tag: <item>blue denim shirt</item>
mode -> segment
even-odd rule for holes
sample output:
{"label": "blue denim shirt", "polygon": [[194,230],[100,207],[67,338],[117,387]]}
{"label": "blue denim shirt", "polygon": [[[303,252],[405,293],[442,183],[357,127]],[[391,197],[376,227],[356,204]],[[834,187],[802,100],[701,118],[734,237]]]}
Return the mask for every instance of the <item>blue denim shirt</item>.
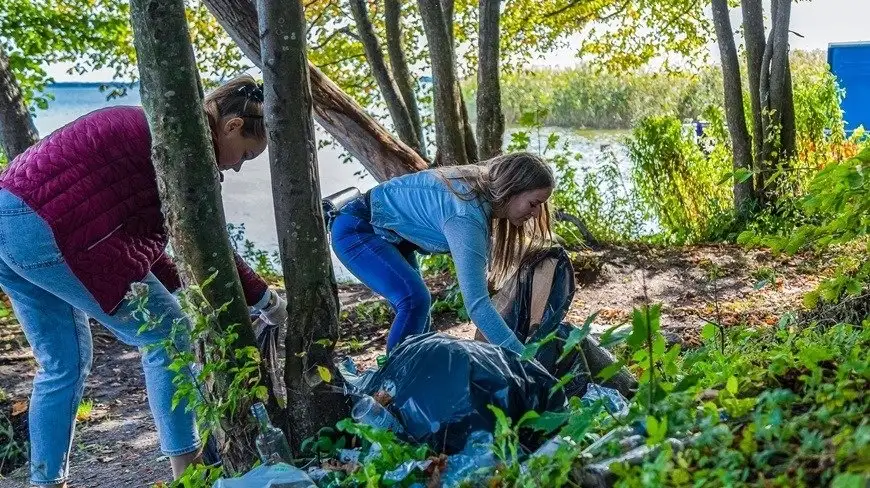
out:
{"label": "blue denim shirt", "polygon": [[[371,190],[371,222],[376,232],[388,241],[395,242],[405,239],[429,253],[450,253],[456,266],[458,282],[470,317],[489,342],[521,353],[523,346],[506,324],[493,305],[488,293],[487,274],[492,210],[488,202],[477,199],[467,200],[455,194],[444,180],[432,169],[391,179]],[[450,185],[463,193],[469,187],[459,180],[451,180]]]}

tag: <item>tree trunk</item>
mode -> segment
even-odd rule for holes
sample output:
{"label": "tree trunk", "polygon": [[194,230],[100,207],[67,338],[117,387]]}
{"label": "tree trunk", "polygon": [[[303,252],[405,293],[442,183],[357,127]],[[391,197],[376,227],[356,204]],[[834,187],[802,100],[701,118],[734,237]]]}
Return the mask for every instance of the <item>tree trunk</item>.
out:
{"label": "tree trunk", "polygon": [[433,99],[437,148],[436,165],[461,165],[470,162],[466,152],[465,129],[460,106],[461,101],[456,78],[451,40],[452,36],[448,29],[440,0],[417,0],[429,49],[433,79]]}
{"label": "tree trunk", "polygon": [[456,79],[462,128],[464,137],[466,156],[469,163],[478,161],[478,151],[466,104],[458,78],[455,74],[456,57],[455,54],[455,39],[454,26],[455,0],[440,0],[441,9],[444,17],[445,26],[449,39],[449,45],[451,52],[452,65],[454,70],[454,78]]}
{"label": "tree trunk", "polygon": [[403,99],[419,143],[418,152],[422,157],[427,158],[425,138],[415,89],[416,84],[411,76],[404,50],[402,46],[401,15],[401,0],[385,0],[385,25],[389,62],[394,80]]}
{"label": "tree trunk", "polygon": [[[791,5],[791,0],[772,0],[772,23],[769,40],[762,61],[762,73],[760,79],[760,94],[762,109],[762,123],[764,138],[762,145],[762,155],[761,188],[757,190],[764,202],[772,202],[775,198],[775,188],[766,188],[765,184],[774,173],[778,165],[793,153],[794,127],[794,112],[792,91],[790,85],[790,74],[788,54],[788,40]],[[792,148],[785,144],[790,143]]]}
{"label": "tree trunk", "polygon": [[457,87],[459,104],[463,127],[465,145],[466,153],[466,157],[469,163],[476,163],[478,160],[478,150],[474,134],[474,130],[471,125],[469,115],[462,90],[461,86],[457,79]]}
{"label": "tree trunk", "polygon": [[503,145],[504,117],[501,107],[501,98],[499,76],[499,59],[500,53],[499,44],[500,0],[480,0],[479,9],[479,60],[477,103],[477,128],[478,156],[480,160],[485,160],[501,154]]}
{"label": "tree trunk", "polygon": [[408,110],[395,82],[389,72],[379,43],[370,20],[366,0],[349,0],[351,9],[365,54],[381,93],[387,105],[392,120],[400,139],[419,153],[420,144]]}
{"label": "tree trunk", "polygon": [[19,86],[11,70],[8,58],[0,44],[0,148],[9,162],[32,145],[36,143],[39,137],[29,112],[24,103]]}
{"label": "tree trunk", "polygon": [[752,164],[751,143],[746,124],[739,67],[739,62],[730,21],[727,0],[712,0],[712,10],[716,33],[720,50],[724,84],[725,105],[726,119],[732,144],[734,179],[733,195],[735,211],[740,215],[745,215],[752,197],[752,178],[740,183],[736,172],[741,169],[751,170]]}
{"label": "tree trunk", "polygon": [[[182,0],[132,0],[131,5],[132,22],[141,83],[141,96],[151,130],[152,140],[152,159],[155,167],[159,192],[173,248],[185,264],[180,268],[189,280],[201,285],[214,275],[214,280],[202,290],[210,305],[216,309],[226,305],[225,311],[219,314],[215,325],[222,334],[234,333],[238,336],[234,343],[235,350],[255,345],[249,314],[227,232],[220,192],[219,175],[203,103],[202,90],[191,44]],[[255,428],[243,414],[224,421],[222,426],[226,439],[223,461],[229,472],[239,472],[249,468],[255,452],[253,443]],[[230,379],[218,373],[215,379],[216,396],[225,397]]]}
{"label": "tree trunk", "polygon": [[288,396],[287,407],[291,440],[297,452],[303,440],[316,434],[321,427],[333,425],[349,413],[345,397],[321,383],[309,381],[318,377],[318,370],[323,367],[332,372],[332,378],[341,378],[333,366],[333,348],[338,339],[338,299],[321,207],[317,154],[306,51],[306,32],[304,10],[300,0],[258,0],[265,101],[265,120],[268,132],[270,164],[276,221],[290,319],[286,339],[285,381]]}
{"label": "tree trunk", "polygon": [[[427,162],[411,148],[393,137],[355,102],[313,65],[308,66],[314,105],[315,120],[337,140],[353,157],[357,158],[370,174],[380,182],[394,177],[428,168]],[[208,9],[240,47],[244,54],[256,65],[262,69],[258,31],[257,13],[252,0],[204,0]]]}
{"label": "tree trunk", "polygon": [[787,161],[796,155],[796,126],[794,100],[792,75],[790,67],[790,59],[787,52],[786,57],[786,70],[784,87],[785,91],[783,102],[782,138],[783,156]]}
{"label": "tree trunk", "polygon": [[743,22],[747,64],[747,74],[752,114],[752,140],[754,167],[758,167],[763,159],[761,154],[763,137],[762,124],[762,109],[760,97],[760,81],[765,45],[763,10],[761,0],[742,0]]}

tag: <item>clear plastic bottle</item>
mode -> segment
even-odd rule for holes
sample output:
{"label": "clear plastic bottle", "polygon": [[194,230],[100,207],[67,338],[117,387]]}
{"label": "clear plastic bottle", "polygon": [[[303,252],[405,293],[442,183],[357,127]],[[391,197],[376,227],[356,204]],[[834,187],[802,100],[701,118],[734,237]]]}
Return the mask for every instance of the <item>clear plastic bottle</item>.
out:
{"label": "clear plastic bottle", "polygon": [[251,406],[251,410],[259,425],[259,433],[256,439],[256,445],[262,465],[271,465],[282,462],[290,464],[293,460],[291,451],[285,435],[280,429],[272,425],[269,418],[264,403],[258,402]]}
{"label": "clear plastic bottle", "polygon": [[351,413],[352,418],[357,422],[379,428],[393,431],[395,433],[402,433],[404,430],[398,420],[384,407],[371,396],[363,395],[355,405]]}

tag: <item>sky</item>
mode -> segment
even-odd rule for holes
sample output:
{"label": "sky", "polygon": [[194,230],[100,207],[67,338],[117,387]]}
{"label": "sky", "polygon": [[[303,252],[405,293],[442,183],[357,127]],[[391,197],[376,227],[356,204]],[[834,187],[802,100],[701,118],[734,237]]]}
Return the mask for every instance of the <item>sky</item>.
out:
{"label": "sky", "polygon": [[[805,50],[826,49],[830,42],[847,42],[870,41],[870,31],[867,26],[867,19],[870,19],[870,0],[816,0],[809,2],[793,3],[792,10],[791,30],[803,36],[790,35],[791,48]],[[538,66],[566,67],[577,63],[576,53],[577,37],[570,40],[569,47],[542,54],[533,64]],[[101,70],[79,75],[68,75],[65,71],[70,66],[60,64],[46,68],[56,81],[104,81],[111,80],[112,70]],[[732,11],[732,23],[735,28],[740,25],[740,12],[738,7]],[[718,52],[715,45],[710,45],[711,59],[718,60]]]}

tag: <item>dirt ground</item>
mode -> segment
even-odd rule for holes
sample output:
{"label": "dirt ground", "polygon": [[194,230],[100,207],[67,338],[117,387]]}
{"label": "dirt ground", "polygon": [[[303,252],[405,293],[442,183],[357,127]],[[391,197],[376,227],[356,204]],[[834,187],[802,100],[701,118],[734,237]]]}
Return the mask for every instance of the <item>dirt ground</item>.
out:
{"label": "dirt ground", "polygon": [[[774,324],[782,312],[800,307],[802,295],[817,285],[826,258],[809,256],[774,258],[767,253],[726,245],[710,245],[663,250],[640,247],[622,248],[612,247],[596,252],[577,253],[574,258],[579,285],[567,320],[581,324],[589,314],[600,310],[596,323],[598,331],[627,320],[633,307],[648,301],[663,304],[662,327],[671,337],[689,346],[696,343],[701,326],[709,319],[727,324],[746,323],[761,326]],[[71,487],[143,487],[171,478],[167,459],[161,455],[147,403],[138,351],[120,343],[100,325],[93,324],[94,363],[83,397],[94,404],[89,417],[78,424],[71,460]],[[372,365],[377,355],[382,354],[391,313],[384,304],[361,286],[341,286],[343,340],[338,353],[351,355],[363,367]],[[22,427],[36,365],[26,341],[12,317],[0,318],[0,413],[12,418],[14,426]],[[446,312],[434,316],[436,328],[458,337],[473,338],[474,327]],[[26,486],[26,466],[0,478],[0,488]],[[429,280],[436,299],[444,294],[446,284],[444,278]],[[767,285],[756,289],[760,281],[772,278]]]}

